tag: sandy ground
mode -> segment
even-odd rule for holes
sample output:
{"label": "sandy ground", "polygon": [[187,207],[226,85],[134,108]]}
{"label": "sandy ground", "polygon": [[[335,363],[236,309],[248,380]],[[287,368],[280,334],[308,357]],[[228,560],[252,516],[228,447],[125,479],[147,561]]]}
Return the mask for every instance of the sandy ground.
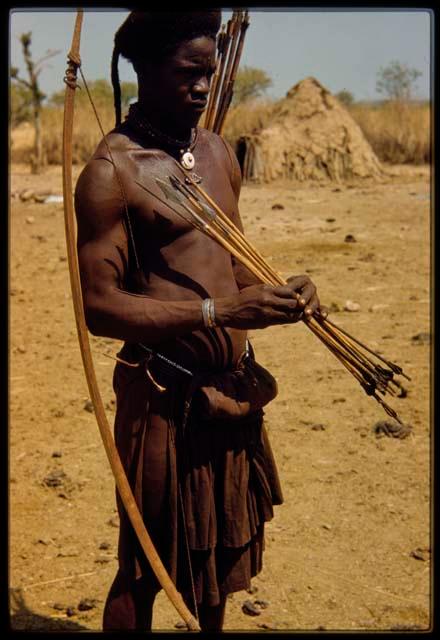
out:
{"label": "sandy ground", "polygon": [[[322,302],[335,309],[330,318],[402,366],[412,380],[404,383],[408,395],[390,402],[412,431],[407,438],[377,437],[373,426],[387,416],[303,324],[252,332],[257,358],[276,375],[280,394],[266,411],[267,424],[286,499],[268,526],[264,570],[253,582],[253,593],[237,592],[228,601],[225,630],[427,630],[431,622],[430,521],[430,199],[429,167],[393,167],[394,176],[381,184],[244,186],[240,209],[248,236],[284,275],[309,273],[318,285]],[[11,621],[13,629],[47,631],[100,631],[104,600],[115,572],[118,520],[114,503],[114,484],[88,397],[76,335],[66,257],[62,203],[21,202],[17,197],[11,200],[10,221],[10,565]],[[96,368],[110,421],[115,410],[110,381],[114,362],[102,354],[116,354],[119,344],[107,339],[92,339]],[[57,166],[34,178],[24,166],[11,166],[11,193],[29,188],[61,194],[61,171]],[[179,617],[162,593],[155,607],[153,626],[157,630],[174,630]],[[244,614],[243,602],[258,599],[269,603],[257,617]],[[343,311],[347,299],[360,305],[357,312]],[[356,242],[344,241],[350,233]]]}

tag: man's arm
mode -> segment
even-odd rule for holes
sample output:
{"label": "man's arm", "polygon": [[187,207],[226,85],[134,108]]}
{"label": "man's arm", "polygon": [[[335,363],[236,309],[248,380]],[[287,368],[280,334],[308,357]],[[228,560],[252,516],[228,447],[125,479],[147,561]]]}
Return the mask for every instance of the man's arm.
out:
{"label": "man's arm", "polygon": [[[91,333],[125,341],[153,344],[193,332],[204,327],[201,300],[176,302],[153,299],[144,295],[133,294],[123,290],[127,274],[128,253],[127,240],[123,223],[124,217],[124,206],[112,164],[105,159],[91,161],[78,180],[75,196],[75,204],[78,226],[78,255],[86,322]],[[275,287],[259,284],[245,287],[237,294],[215,299],[216,321],[218,325],[243,329],[259,329],[275,324],[295,323],[300,319],[302,313],[289,285]],[[311,291],[310,298],[315,294]]]}
{"label": "man's arm", "polygon": [[178,302],[162,301],[124,291],[123,287],[127,276],[128,254],[127,238],[124,226],[125,209],[112,164],[103,158],[91,161],[79,178],[75,193],[75,205],[78,227],[78,255],[84,305],[87,325],[92,334],[105,336],[125,341],[155,343],[203,328],[203,318],[200,300]]}

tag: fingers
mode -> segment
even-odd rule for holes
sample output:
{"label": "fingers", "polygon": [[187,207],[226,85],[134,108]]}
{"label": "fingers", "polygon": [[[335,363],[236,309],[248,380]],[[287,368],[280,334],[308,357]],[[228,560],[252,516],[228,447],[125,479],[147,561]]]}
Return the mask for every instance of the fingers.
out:
{"label": "fingers", "polygon": [[287,285],[275,287],[268,285],[264,285],[261,290],[259,304],[261,310],[265,318],[265,322],[269,325],[276,324],[288,324],[297,322],[304,317],[304,309],[299,304],[297,299],[292,294],[292,289]]}
{"label": "fingers", "polygon": [[[288,284],[279,286],[263,285],[253,285],[242,290],[237,298],[238,307],[232,315],[234,319],[233,321],[238,328],[263,328],[270,325],[289,324],[295,323],[301,320],[306,320],[314,314],[321,313],[320,301],[317,295],[315,286],[307,276],[297,276],[296,278],[292,278]],[[298,287],[298,292],[293,288]],[[324,308],[323,314],[327,313]]]}
{"label": "fingers", "polygon": [[306,275],[301,275],[297,276],[288,277],[287,282],[290,288],[296,291],[301,291],[301,290],[306,284],[311,282],[310,278]]}
{"label": "fingers", "polygon": [[292,299],[292,298],[296,300],[295,292],[289,284],[285,284],[287,285],[282,285],[274,287],[267,286],[267,290],[272,292],[276,296],[281,298]]}
{"label": "fingers", "polygon": [[276,325],[291,324],[296,323],[303,319],[304,315],[303,311],[298,309],[293,311],[288,312],[284,311],[277,311],[273,310],[271,314],[271,318],[270,325]]}
{"label": "fingers", "polygon": [[305,315],[309,317],[318,312],[324,317],[329,314],[325,307],[321,307],[319,299],[316,292],[316,287],[307,275],[293,276],[287,280],[288,285],[293,292],[293,296],[297,299],[299,307],[304,309]]}
{"label": "fingers", "polygon": [[305,308],[311,309],[312,314],[319,306],[319,300],[316,294],[316,287],[311,281],[304,286],[299,295],[298,300],[299,305]]}
{"label": "fingers", "polygon": [[327,307],[321,306],[317,298],[317,302],[312,304],[307,305],[304,309],[304,313],[307,319],[312,316],[317,316],[323,319],[325,319],[328,317],[329,311]]}
{"label": "fingers", "polygon": [[284,312],[291,312],[297,310],[303,311],[303,305],[299,305],[297,298],[293,295],[290,287],[286,285],[271,288],[267,287],[264,298],[265,305]]}
{"label": "fingers", "polygon": [[312,315],[318,310],[320,306],[320,302],[318,297],[316,293],[313,293],[306,305],[304,305],[304,311],[307,316],[311,316]]}
{"label": "fingers", "polygon": [[329,314],[329,310],[326,306],[320,305],[318,309],[318,311],[319,315],[325,319],[328,315]]}
{"label": "fingers", "polygon": [[300,304],[307,304],[310,300],[316,291],[316,287],[309,277],[305,275],[290,277],[287,281],[289,288],[294,292],[300,295]]}

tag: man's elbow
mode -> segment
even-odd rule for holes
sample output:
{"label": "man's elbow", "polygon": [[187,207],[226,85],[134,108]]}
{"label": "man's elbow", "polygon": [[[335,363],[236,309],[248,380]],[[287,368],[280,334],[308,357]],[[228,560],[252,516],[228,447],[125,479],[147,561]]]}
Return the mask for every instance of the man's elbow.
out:
{"label": "man's elbow", "polygon": [[89,308],[85,308],[85,319],[87,328],[90,333],[95,336],[104,336],[103,329],[103,324],[95,310]]}
{"label": "man's elbow", "polygon": [[93,335],[99,337],[106,337],[108,333],[109,321],[108,312],[106,312],[105,307],[97,299],[90,300],[84,299],[84,312],[86,325],[89,332]]}

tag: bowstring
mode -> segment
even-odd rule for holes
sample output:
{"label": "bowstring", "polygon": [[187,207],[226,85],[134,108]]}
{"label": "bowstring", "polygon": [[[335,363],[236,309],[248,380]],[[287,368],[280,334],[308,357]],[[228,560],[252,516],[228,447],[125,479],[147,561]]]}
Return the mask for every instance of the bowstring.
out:
{"label": "bowstring", "polygon": [[[191,557],[188,535],[186,516],[181,484],[181,465],[177,464],[177,483],[183,524],[184,538],[188,563],[194,609],[196,619],[199,620],[197,601]],[[190,406],[190,400],[186,399],[185,401],[183,418],[181,426],[181,437],[183,439],[188,417]],[[173,417],[171,416],[168,426],[170,437],[177,455],[178,449],[176,445],[176,440],[174,436],[174,431],[177,432]],[[171,402],[172,406],[174,411],[174,401]],[[181,450],[184,450],[181,443]]]}
{"label": "bowstring", "polygon": [[129,212],[127,200],[124,188],[109,144],[108,145],[107,135],[104,131],[101,121],[89,89],[80,65],[79,71],[91,105],[93,110],[101,133],[115,171],[124,204],[125,213],[130,237],[137,269],[140,270],[140,264],[136,248]]}

